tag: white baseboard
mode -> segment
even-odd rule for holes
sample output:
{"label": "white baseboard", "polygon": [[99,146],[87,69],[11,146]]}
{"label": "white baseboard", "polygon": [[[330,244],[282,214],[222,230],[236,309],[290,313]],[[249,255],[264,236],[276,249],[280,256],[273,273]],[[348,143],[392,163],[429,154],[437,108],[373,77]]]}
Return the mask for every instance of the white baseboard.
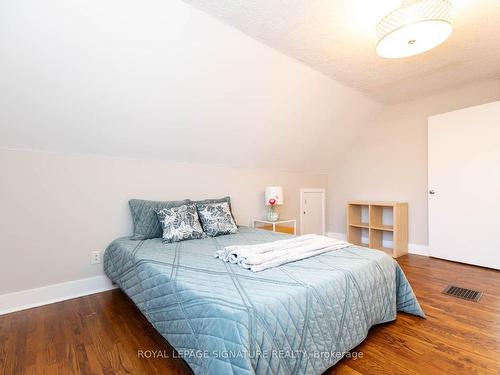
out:
{"label": "white baseboard", "polygon": [[408,244],[408,251],[410,254],[426,256],[429,256],[428,250],[428,246],[424,245],[414,244]]}
{"label": "white baseboard", "polygon": [[[417,255],[428,256],[428,246],[424,245],[414,244],[409,243],[408,246],[408,253]],[[344,233],[327,232],[327,236],[335,238],[341,240],[346,240],[346,234]],[[392,245],[392,241],[384,241],[383,245],[389,247],[393,246]],[[367,239],[364,239],[365,242],[367,242]]]}
{"label": "white baseboard", "polygon": [[110,290],[116,288],[106,276],[99,276],[51,285],[43,287],[6,294],[0,295],[0,315],[31,308],[61,301]]}

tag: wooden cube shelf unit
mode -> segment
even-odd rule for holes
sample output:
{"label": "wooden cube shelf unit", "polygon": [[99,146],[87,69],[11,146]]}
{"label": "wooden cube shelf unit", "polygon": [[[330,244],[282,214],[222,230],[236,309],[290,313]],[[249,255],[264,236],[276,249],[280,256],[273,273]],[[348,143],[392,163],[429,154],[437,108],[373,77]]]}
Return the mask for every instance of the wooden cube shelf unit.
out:
{"label": "wooden cube shelf unit", "polygon": [[[350,201],[347,205],[347,241],[356,245],[381,250],[395,258],[408,253],[408,204],[404,202],[388,202],[366,201]],[[383,223],[383,214],[387,209],[391,214],[392,220],[392,224]],[[384,247],[384,235],[392,238],[392,247]],[[364,237],[368,239],[368,243],[363,242]]]}

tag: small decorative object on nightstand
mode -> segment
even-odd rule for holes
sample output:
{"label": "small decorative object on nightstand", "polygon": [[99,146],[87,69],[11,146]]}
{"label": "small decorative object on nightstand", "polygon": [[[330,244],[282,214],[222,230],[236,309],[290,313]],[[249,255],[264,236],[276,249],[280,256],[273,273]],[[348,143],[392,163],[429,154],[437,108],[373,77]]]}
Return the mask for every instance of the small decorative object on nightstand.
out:
{"label": "small decorative object on nightstand", "polygon": [[276,232],[287,233],[296,235],[296,219],[284,219],[277,221],[270,221],[266,220],[254,219],[252,223],[253,228],[269,230]]}
{"label": "small decorative object on nightstand", "polygon": [[268,207],[267,216],[267,220],[271,222],[275,222],[279,220],[279,216],[278,205],[282,205],[284,203],[283,194],[283,190],[281,186],[272,186],[266,187],[265,194],[265,203]]}

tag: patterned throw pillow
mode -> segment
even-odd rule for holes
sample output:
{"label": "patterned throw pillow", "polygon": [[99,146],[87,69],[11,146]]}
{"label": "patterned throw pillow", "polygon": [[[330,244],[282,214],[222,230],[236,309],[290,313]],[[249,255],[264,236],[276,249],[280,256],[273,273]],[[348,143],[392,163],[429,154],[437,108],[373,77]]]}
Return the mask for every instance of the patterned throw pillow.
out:
{"label": "patterned throw pillow", "polygon": [[196,204],[197,207],[201,205],[216,203],[220,203],[227,202],[234,222],[234,216],[232,213],[232,210],[230,198],[229,196],[225,196],[227,197],[219,198],[213,198],[201,200],[194,201],[190,201],[195,204]]}
{"label": "patterned throw pillow", "polygon": [[212,237],[220,235],[236,233],[238,230],[230,210],[229,204],[226,201],[221,203],[214,203],[198,204],[196,205],[203,229],[207,235]]}
{"label": "patterned throw pillow", "polygon": [[205,235],[199,221],[196,207],[193,203],[188,205],[182,205],[178,207],[167,208],[156,211],[160,223],[163,229],[163,233],[162,237],[165,242],[176,242],[189,239],[195,239],[204,238]]}
{"label": "patterned throw pillow", "polygon": [[180,201],[151,201],[147,200],[131,199],[129,202],[131,212],[134,226],[134,233],[131,239],[136,240],[142,240],[162,237],[162,227],[158,220],[156,212],[160,210],[179,206],[192,203],[191,201],[187,199]]}

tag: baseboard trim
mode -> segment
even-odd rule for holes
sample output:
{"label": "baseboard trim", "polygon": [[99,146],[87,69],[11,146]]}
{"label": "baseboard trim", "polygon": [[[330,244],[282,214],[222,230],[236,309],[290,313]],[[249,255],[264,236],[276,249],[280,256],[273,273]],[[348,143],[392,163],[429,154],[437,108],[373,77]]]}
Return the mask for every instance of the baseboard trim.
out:
{"label": "baseboard trim", "polygon": [[428,246],[424,245],[414,244],[408,244],[408,251],[410,254],[426,256],[429,256],[428,250]]}
{"label": "baseboard trim", "polygon": [[116,288],[106,276],[98,276],[96,277],[81,279],[62,283],[54,284],[43,287],[0,295],[0,315],[53,303],[109,290]]}
{"label": "baseboard trim", "polygon": [[[416,255],[429,256],[428,251],[428,246],[424,245],[414,244],[409,243],[411,244],[408,244],[408,253]],[[327,236],[335,238],[341,240],[346,240],[346,234],[344,233],[327,232]],[[383,245],[390,246],[390,244],[389,243]]]}

